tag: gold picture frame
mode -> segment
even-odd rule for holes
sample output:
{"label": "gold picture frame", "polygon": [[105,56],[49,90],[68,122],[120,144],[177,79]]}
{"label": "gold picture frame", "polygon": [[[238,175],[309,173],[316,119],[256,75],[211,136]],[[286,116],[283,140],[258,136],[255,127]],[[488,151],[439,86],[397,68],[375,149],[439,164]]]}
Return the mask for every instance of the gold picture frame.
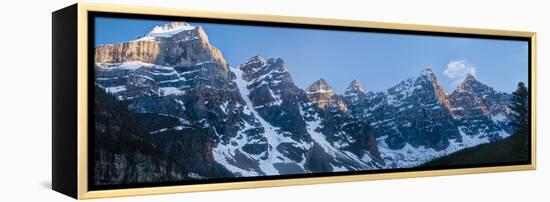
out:
{"label": "gold picture frame", "polygon": [[[66,16],[75,17],[76,47],[75,52],[77,68],[75,77],[76,115],[76,131],[69,134],[65,133],[61,134],[56,128],[54,119],[54,169],[53,189],[78,199],[85,199],[142,195],[177,193],[219,190],[282,186],[345,182],[371,180],[406,178],[481,173],[511,171],[536,170],[536,32],[469,28],[421,25],[375,22],[352,20],[330,19],[271,15],[228,13],[175,9],[83,3],[79,3],[67,8],[76,12]],[[89,12],[100,12],[153,15],[215,19],[240,20],[279,23],[287,23],[368,28],[402,31],[414,31],[440,33],[465,34],[472,34],[488,36],[507,36],[528,38],[530,43],[530,75],[531,79],[529,85],[531,89],[531,164],[520,165],[454,169],[419,171],[409,171],[389,173],[364,174],[340,176],[314,177],[290,179],[265,180],[222,183],[166,186],[139,188],[132,188],[101,190],[88,190],[88,174],[89,170],[88,159],[88,127],[89,122],[88,117],[88,84],[89,74],[88,70],[89,60],[88,33],[89,25],[88,16]],[[68,136],[76,136],[75,150],[71,149],[56,152],[56,148],[65,143],[56,144],[56,139]],[[66,175],[67,179],[59,180],[55,173],[73,172],[73,168],[76,175],[75,180]],[[75,160],[74,165],[60,165],[56,159],[67,159],[68,164]],[[62,152],[72,152],[76,153],[76,158],[67,156]],[[56,25],[64,22],[56,22],[56,17],[54,12],[54,36],[56,32]],[[54,96],[54,115],[61,116],[55,106],[56,100]],[[61,64],[55,62],[55,46],[54,49],[54,67]],[[54,95],[56,79],[54,74]]]}

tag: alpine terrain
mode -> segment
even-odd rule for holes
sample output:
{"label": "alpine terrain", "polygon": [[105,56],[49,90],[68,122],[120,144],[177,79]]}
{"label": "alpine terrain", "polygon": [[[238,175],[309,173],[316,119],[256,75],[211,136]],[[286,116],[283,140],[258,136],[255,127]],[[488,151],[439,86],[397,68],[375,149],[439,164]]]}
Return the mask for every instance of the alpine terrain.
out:
{"label": "alpine terrain", "polygon": [[446,156],[462,149],[507,138],[513,132],[508,123],[510,114],[510,94],[498,91],[469,75],[450,95],[444,91],[432,70],[426,69],[411,78],[406,79],[381,92],[367,92],[358,80],[353,80],[343,94],[336,93],[329,83],[321,77],[304,90],[296,86],[283,58],[272,58],[256,55],[241,64],[230,66],[220,51],[210,43],[203,28],[183,22],[173,22],[154,28],[148,33],[132,41],[97,46],[95,50],[95,154],[95,184],[107,184],[235,177],[349,171],[416,167],[438,157]]}

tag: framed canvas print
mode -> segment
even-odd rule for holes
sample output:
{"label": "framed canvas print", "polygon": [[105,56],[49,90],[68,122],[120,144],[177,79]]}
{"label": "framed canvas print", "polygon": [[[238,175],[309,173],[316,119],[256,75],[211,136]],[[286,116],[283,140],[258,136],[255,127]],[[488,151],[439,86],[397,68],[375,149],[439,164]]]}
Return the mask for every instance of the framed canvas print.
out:
{"label": "framed canvas print", "polygon": [[529,32],[431,26],[313,18],[204,12],[168,9],[91,4],[76,4],[53,13],[53,189],[77,199],[320,183],[522,170],[535,169],[535,33]]}

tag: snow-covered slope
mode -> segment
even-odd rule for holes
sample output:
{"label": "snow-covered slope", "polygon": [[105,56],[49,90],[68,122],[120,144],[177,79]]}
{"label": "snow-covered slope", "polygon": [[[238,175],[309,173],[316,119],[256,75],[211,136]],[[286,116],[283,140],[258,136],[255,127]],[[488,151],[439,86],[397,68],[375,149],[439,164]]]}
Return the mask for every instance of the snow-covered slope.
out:
{"label": "snow-covered slope", "polygon": [[[304,173],[305,171],[304,166],[305,160],[298,162],[292,160],[279,151],[281,143],[287,143],[303,150],[309,149],[310,145],[303,142],[298,142],[285,135],[284,134],[281,129],[272,125],[259,115],[249,97],[250,93],[249,88],[248,90],[249,83],[242,78],[243,72],[237,68],[233,68],[231,71],[235,73],[236,77],[235,81],[239,90],[239,92],[246,104],[245,109],[250,112],[261,125],[263,131],[262,135],[265,139],[267,146],[267,150],[255,155],[242,150],[245,145],[250,144],[246,132],[251,127],[247,126],[239,131],[237,137],[230,141],[230,145],[218,144],[214,150],[214,156],[217,161],[221,163],[229,169],[244,176],[256,176],[261,174],[268,175],[286,174],[280,171],[282,166],[290,166],[288,165],[298,166]],[[256,172],[239,168],[228,161],[228,159],[235,161],[236,153],[237,151],[248,158],[256,160],[261,172]]]}

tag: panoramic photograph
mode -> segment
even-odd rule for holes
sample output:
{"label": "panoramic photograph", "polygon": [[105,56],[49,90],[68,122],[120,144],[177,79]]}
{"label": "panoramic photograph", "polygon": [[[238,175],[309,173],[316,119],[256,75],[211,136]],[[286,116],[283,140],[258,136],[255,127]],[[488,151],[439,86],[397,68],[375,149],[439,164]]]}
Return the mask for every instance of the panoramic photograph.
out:
{"label": "panoramic photograph", "polygon": [[92,184],[97,186],[171,182],[184,182],[218,179],[241,179],[266,176],[304,176],[323,173],[354,173],[358,171],[392,172],[405,169],[424,170],[510,165],[530,162],[529,42],[519,40],[323,29],[184,21],[171,21],[102,17],[94,17],[94,80],[92,86],[94,94],[91,164]]}

